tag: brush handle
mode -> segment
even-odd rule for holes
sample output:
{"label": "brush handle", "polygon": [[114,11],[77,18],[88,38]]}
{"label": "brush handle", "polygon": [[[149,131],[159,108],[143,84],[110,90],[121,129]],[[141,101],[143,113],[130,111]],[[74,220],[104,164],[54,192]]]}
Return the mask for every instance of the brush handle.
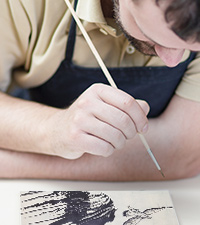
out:
{"label": "brush handle", "polygon": [[70,0],[65,0],[66,3],[77,24],[80,29],[90,48],[103,72],[111,86],[117,88],[117,87],[108,70],[100,56],[94,45],[86,31],[77,15],[70,2],[68,1]]}
{"label": "brush handle", "polygon": [[[94,45],[86,31],[77,15],[70,2],[68,1],[70,0],[65,0],[66,3],[72,15],[76,22],[84,37],[89,46],[97,61],[104,74],[111,86],[117,88],[117,86],[114,81],[108,70],[100,56]],[[139,136],[141,140],[149,154],[157,168],[157,169],[161,171],[161,169],[152,152],[151,151],[149,146],[144,136],[140,133],[138,133]]]}

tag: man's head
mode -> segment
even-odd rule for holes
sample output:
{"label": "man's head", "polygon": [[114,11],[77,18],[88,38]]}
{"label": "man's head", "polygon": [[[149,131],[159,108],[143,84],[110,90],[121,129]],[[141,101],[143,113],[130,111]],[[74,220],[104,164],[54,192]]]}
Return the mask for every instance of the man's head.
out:
{"label": "man's head", "polygon": [[117,22],[128,39],[138,50],[145,54],[152,55],[157,55],[164,61],[167,66],[176,66],[181,60],[186,48],[193,51],[200,51],[200,4],[198,0],[175,0],[177,1],[169,0],[113,0],[114,5],[115,17]]}
{"label": "man's head", "polygon": [[[200,42],[200,1],[198,0],[179,0],[173,1],[171,0],[165,9],[164,13],[166,22],[170,24],[170,28],[182,39],[186,41],[189,41]],[[156,0],[157,5],[159,6],[159,3],[164,0]]]}

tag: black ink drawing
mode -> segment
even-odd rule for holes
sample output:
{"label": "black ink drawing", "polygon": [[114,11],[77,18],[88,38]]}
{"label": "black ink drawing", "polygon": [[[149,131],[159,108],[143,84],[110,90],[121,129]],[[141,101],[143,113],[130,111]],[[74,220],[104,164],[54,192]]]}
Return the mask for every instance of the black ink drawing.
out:
{"label": "black ink drawing", "polygon": [[[112,201],[109,196],[103,193],[95,194],[91,194],[90,192],[80,191],[54,191],[54,192],[43,194],[46,192],[34,192],[22,193],[20,197],[25,197],[22,203],[27,205],[21,208],[21,214],[25,220],[30,221],[25,225],[36,224],[61,225],[67,224],[72,225],[103,225],[114,220],[116,210]],[[48,214],[46,218],[44,214]],[[39,203],[34,203],[39,201]]]}
{"label": "black ink drawing", "polygon": [[150,225],[177,225],[179,224],[168,192],[156,191],[152,192],[114,191],[106,191],[102,192],[92,191],[55,191],[51,192],[39,191],[34,191],[30,192],[21,192],[21,225],[112,225],[142,225],[146,224]]}
{"label": "black ink drawing", "polygon": [[130,218],[125,222],[124,223],[123,225],[136,225],[143,220],[148,219],[152,219],[152,215],[166,209],[173,209],[173,207],[172,206],[166,207],[154,208],[150,208],[143,211],[141,211],[138,209],[133,208],[129,206],[127,210],[123,212],[123,216],[128,217],[132,217]]}

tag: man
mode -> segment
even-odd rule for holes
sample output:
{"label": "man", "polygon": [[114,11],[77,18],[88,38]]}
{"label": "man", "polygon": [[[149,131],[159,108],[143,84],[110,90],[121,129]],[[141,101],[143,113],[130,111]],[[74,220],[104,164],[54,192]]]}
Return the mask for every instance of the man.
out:
{"label": "man", "polygon": [[12,78],[24,88],[29,88],[32,101],[23,100],[1,93],[0,97],[1,107],[1,129],[0,176],[11,178],[40,178],[94,180],[158,180],[163,179],[147,153],[137,134],[139,132],[144,134],[167,179],[176,179],[197,175],[200,170],[199,114],[200,110],[200,70],[198,54],[194,53],[200,50],[198,15],[199,9],[198,2],[193,0],[178,1],[130,0],[101,0],[79,0],[77,6],[77,13],[120,89],[110,87],[105,78],[81,33],[71,19],[71,15],[63,0],[55,1],[17,1],[2,3],[0,48],[1,48],[0,60],[1,90],[7,91]]}

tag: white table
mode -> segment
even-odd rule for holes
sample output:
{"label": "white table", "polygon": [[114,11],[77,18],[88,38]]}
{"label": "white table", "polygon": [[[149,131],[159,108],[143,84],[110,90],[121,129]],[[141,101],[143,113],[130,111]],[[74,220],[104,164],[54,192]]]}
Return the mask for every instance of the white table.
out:
{"label": "white table", "polygon": [[86,190],[98,190],[96,191],[105,190],[168,190],[170,193],[180,224],[181,225],[200,225],[200,175],[196,177],[188,179],[173,181],[149,182],[122,182],[118,183],[100,182],[79,182],[67,181],[45,180],[0,180],[0,225],[20,225],[20,191],[43,191]]}

